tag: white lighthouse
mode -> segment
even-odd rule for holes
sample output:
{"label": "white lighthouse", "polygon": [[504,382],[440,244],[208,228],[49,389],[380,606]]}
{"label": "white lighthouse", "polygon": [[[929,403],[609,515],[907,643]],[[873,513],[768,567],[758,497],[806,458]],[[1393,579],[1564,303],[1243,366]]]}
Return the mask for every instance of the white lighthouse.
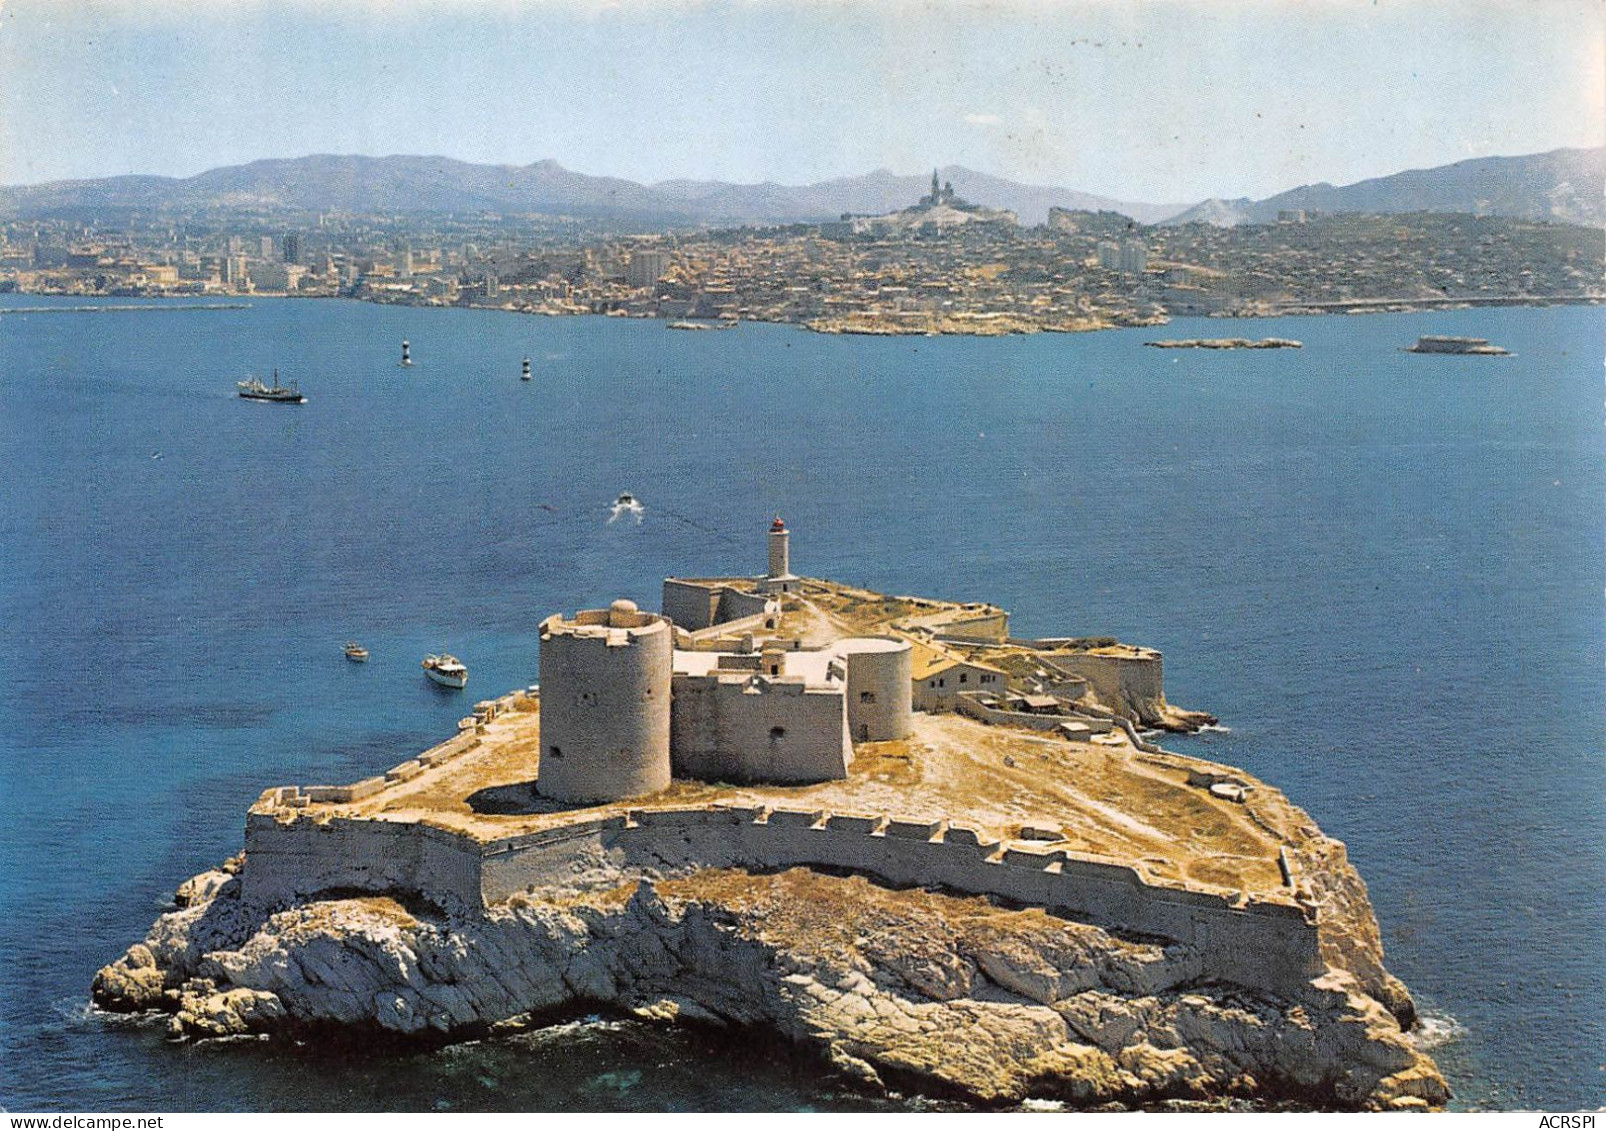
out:
{"label": "white lighthouse", "polygon": [[791,573],[789,565],[789,532],[782,518],[776,516],[771,525],[768,537],[768,571],[766,576],[759,581],[758,590],[765,593],[788,593],[799,579]]}

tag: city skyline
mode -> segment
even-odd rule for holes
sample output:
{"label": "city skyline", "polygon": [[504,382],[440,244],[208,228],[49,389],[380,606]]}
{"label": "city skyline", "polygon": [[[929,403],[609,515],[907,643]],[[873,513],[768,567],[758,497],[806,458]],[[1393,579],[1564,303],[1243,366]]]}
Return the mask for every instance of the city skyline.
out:
{"label": "city skyline", "polygon": [[180,177],[257,159],[319,153],[417,153],[516,167],[549,158],[570,169],[650,184],[677,178],[800,185],[887,168],[904,175],[951,163],[1029,184],[1062,186],[1132,201],[1181,202],[1214,197],[1261,197],[1322,180],[1338,184],[1471,158],[1602,144],[1606,53],[1600,0],[1365,3],[1061,3],[639,3],[368,0],[314,8],[307,4],[8,0],[0,23],[0,185],[138,173]]}

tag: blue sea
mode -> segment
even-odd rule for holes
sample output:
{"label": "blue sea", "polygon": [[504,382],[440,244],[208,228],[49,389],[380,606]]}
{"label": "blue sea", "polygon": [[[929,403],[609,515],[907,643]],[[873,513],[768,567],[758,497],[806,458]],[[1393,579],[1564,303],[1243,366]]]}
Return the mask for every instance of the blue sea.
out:
{"label": "blue sea", "polygon": [[[877,1101],[826,1083],[812,1060],[626,1023],[596,1019],[528,1036],[434,1050],[340,1052],[254,1041],[168,1046],[159,1023],[99,1016],[86,999],[95,970],[142,936],[178,882],[239,850],[244,810],[268,785],[356,780],[448,734],[471,702],[533,681],[540,617],[625,596],[655,608],[663,575],[760,572],[768,520],[785,516],[798,571],[887,590],[1002,603],[1019,634],[1110,634],[1162,648],[1171,701],[1218,714],[1227,730],[1167,740],[1177,749],[1243,766],[1280,786],[1348,848],[1370,887],[1390,959],[1427,1014],[1437,1057],[1464,1108],[1583,1108],[1606,1104],[1606,768],[1606,460],[1601,362],[1606,310],[1557,308],[1171,323],[1162,336],[1296,336],[1303,351],[1178,352],[1143,348],[1152,330],[992,339],[830,337],[759,324],[719,333],[676,333],[655,322],[255,299],[247,309],[0,314],[0,655],[0,1108],[29,1109],[788,1109],[919,1105],[916,1097]],[[1516,351],[1503,359],[1412,356],[1398,349],[1424,333],[1478,334]],[[242,402],[234,381],[276,368],[310,397],[300,408]],[[444,648],[472,667],[468,692],[446,693],[421,679],[420,657]],[[642,523],[605,521],[621,490],[645,502]],[[372,649],[365,667],[341,658],[348,637]],[[7,297],[7,306],[81,303]],[[417,364],[396,365],[404,336]]]}

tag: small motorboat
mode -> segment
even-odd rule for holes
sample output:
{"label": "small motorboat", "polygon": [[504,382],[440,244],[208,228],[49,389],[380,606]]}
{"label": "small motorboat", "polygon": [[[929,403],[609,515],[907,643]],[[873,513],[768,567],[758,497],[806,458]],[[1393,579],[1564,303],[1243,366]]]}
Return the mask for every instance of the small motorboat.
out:
{"label": "small motorboat", "polygon": [[468,670],[457,658],[448,653],[428,655],[421,663],[426,677],[438,685],[455,689],[461,689],[467,686]]}
{"label": "small motorboat", "polygon": [[612,523],[625,514],[631,514],[639,526],[644,514],[644,505],[629,492],[625,492],[620,494],[612,505],[608,522]]}
{"label": "small motorboat", "polygon": [[344,655],[350,661],[360,663],[367,662],[370,656],[368,649],[354,641],[348,641],[343,648]]}

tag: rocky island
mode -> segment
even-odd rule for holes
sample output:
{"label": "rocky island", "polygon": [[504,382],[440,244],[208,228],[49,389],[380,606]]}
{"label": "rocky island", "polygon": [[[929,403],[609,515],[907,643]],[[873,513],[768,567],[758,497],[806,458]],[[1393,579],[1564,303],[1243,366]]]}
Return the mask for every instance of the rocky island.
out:
{"label": "rocky island", "polygon": [[1296,340],[1281,338],[1267,338],[1256,340],[1237,338],[1224,338],[1222,339],[1169,339],[1148,341],[1143,344],[1152,347],[1170,349],[1197,348],[1210,349],[1279,349],[1283,348],[1300,349],[1303,344]]}
{"label": "rocky island", "polygon": [[1257,1102],[1369,1110],[1442,1107],[1449,1091],[1408,1035],[1415,1015],[1407,989],[1388,973],[1368,893],[1343,849],[1277,790],[1240,770],[1166,752],[1138,728],[1191,730],[1214,720],[1165,701],[1160,653],[1102,638],[1017,639],[998,607],[886,595],[790,573],[789,532],[776,520],[765,577],[669,578],[660,616],[625,602],[543,621],[539,686],[479,703],[449,741],[353,785],[271,787],[248,812],[243,854],[186,882],[147,936],[95,977],[94,999],[108,1010],[168,1010],[175,1039],[263,1033],[373,1032],[436,1042],[505,1032],[599,1009],[689,1025],[763,1028],[819,1055],[823,1072],[995,1106],[1048,1097],[1081,1105]]}

